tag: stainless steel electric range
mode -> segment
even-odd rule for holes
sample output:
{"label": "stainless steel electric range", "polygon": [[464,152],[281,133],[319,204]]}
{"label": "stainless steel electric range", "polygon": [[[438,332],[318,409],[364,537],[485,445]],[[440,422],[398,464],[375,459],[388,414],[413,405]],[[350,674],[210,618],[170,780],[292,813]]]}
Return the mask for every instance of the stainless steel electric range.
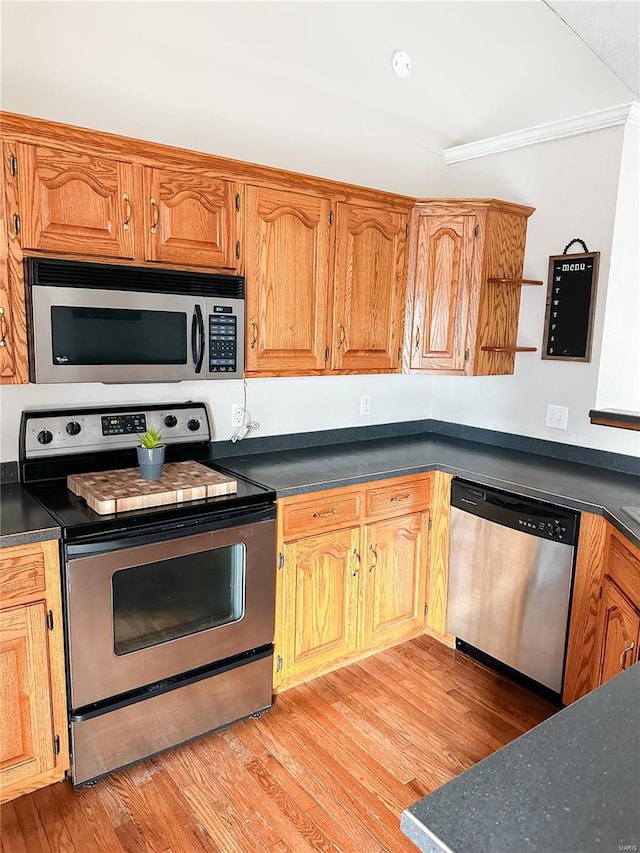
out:
{"label": "stainless steel electric range", "polygon": [[193,460],[208,464],[211,435],[206,406],[198,402],[163,405],[125,406],[23,412],[20,436],[20,471],[22,483],[60,525],[73,784],[91,783],[106,773],[271,706],[275,584],[275,494],[263,486],[238,477],[238,493],[159,507],[99,515],[67,488],[67,475],[135,467],[136,433],[155,427],[162,430],[167,462]]}

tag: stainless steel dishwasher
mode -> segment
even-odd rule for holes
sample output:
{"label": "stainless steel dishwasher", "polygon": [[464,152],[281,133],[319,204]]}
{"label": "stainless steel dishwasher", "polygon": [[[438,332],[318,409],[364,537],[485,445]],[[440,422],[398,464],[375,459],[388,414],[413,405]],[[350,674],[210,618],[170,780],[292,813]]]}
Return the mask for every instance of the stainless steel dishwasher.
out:
{"label": "stainless steel dishwasher", "polygon": [[456,636],[456,647],[514,676],[550,698],[559,698],[562,687],[574,565],[574,547],[577,541],[579,513],[454,479],[451,488],[451,516],[447,630]]}

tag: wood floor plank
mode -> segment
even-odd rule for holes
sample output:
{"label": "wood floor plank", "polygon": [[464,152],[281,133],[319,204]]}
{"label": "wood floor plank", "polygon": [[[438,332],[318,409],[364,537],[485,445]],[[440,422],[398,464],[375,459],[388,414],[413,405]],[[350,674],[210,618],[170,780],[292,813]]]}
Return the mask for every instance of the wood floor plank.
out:
{"label": "wood floor plank", "polygon": [[[0,808],[0,840],[3,853],[30,853],[28,849],[27,845],[17,813],[13,802],[4,803]],[[34,849],[31,853],[38,853]]]}
{"label": "wood floor plank", "polygon": [[415,848],[400,831],[400,816],[403,809],[556,711],[555,707],[474,661],[424,635],[278,695],[271,710],[258,719],[248,719],[110,775],[93,788],[73,790],[67,781],[3,805],[1,811],[2,853],[260,853],[415,853]]}
{"label": "wood floor plank", "polygon": [[77,848],[71,837],[62,812],[52,790],[51,785],[33,793],[33,800],[43,825],[52,850],[62,853],[76,853]]}
{"label": "wood floor plank", "polygon": [[34,798],[22,797],[14,801],[16,815],[21,827],[27,849],[31,853],[34,851],[45,853],[52,851],[44,826],[35,804]]}

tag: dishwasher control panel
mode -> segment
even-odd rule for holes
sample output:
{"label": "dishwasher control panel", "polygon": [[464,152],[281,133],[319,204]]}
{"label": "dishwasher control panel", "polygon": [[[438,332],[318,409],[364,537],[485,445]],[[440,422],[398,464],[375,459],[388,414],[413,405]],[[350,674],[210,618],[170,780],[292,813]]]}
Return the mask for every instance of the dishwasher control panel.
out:
{"label": "dishwasher control panel", "polygon": [[451,494],[451,506],[504,526],[548,540],[564,544],[573,545],[577,543],[579,513],[530,498],[463,481],[456,478],[452,481]]}
{"label": "dishwasher control panel", "polygon": [[544,534],[549,539],[560,541],[564,541],[570,532],[571,524],[567,525],[566,520],[558,518],[550,520],[538,520],[534,518],[526,516],[522,516],[517,519],[518,526],[525,531],[540,533]]}

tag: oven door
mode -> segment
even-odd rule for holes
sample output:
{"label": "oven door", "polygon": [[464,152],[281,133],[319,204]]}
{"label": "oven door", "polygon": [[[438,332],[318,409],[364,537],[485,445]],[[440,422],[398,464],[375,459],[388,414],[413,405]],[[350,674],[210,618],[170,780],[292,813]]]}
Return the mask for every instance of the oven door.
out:
{"label": "oven door", "polygon": [[37,383],[86,382],[123,383],[160,381],[165,382],[206,378],[208,366],[205,323],[206,299],[197,297],[154,292],[106,290],[77,287],[34,285],[31,289],[32,332],[30,343],[30,380]]}
{"label": "oven door", "polygon": [[161,537],[145,535],[143,545],[135,541],[92,543],[93,554],[74,556],[74,550],[87,550],[87,546],[69,547],[66,570],[67,632],[69,655],[71,708],[76,710],[269,644],[273,641],[275,602],[275,531],[274,508],[239,512],[209,528],[187,536],[166,530]]}

